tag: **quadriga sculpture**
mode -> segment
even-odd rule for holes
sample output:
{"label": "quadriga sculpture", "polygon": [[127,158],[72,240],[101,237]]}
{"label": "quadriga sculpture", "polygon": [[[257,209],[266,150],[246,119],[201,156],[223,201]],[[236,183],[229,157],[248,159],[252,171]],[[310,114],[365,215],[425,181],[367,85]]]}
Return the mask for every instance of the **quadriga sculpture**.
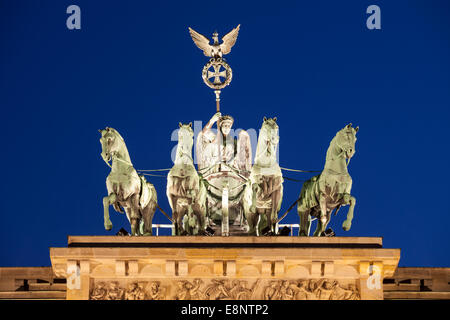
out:
{"label": "quadriga sculpture", "polygon": [[[120,134],[115,129],[107,127],[103,130],[98,130],[101,134],[100,142],[102,146],[102,151],[101,155],[103,159],[111,169],[111,171],[106,180],[108,195],[103,198],[104,212],[104,225],[106,230],[112,230],[112,225],[109,215],[109,206],[112,205],[117,212],[121,213],[125,212],[131,226],[131,231],[132,235],[152,235],[152,221],[157,205],[157,196],[156,191],[153,185],[146,181],[145,177],[138,175],[131,162],[129,154],[124,141]],[[108,164],[111,160],[112,164]]]}
{"label": "quadriga sculpture", "polygon": [[280,167],[277,162],[276,155],[277,147],[279,140],[277,118],[264,118],[263,124],[259,134],[254,164],[251,171],[248,183],[245,190],[243,202],[245,215],[249,226],[249,235],[261,235],[262,230],[269,226],[272,235],[276,232],[275,227],[282,201],[283,191],[283,179]]}
{"label": "quadriga sculpture", "polygon": [[174,165],[169,172],[167,179],[167,194],[168,200],[173,212],[172,216],[174,225],[174,231],[175,235],[190,235],[203,234],[206,227],[205,223],[206,215],[206,188],[199,176],[194,166],[192,155],[193,141],[194,134],[192,128],[192,123],[186,124],[179,123],[178,142],[175,161]]}
{"label": "quadriga sculpture", "polygon": [[348,163],[355,153],[356,134],[360,127],[353,128],[351,123],[338,132],[331,142],[326,155],[326,160],[324,168],[321,174],[313,177],[304,183],[301,191],[297,209],[300,217],[300,221],[299,236],[309,236],[311,221],[311,217],[315,217],[318,221],[317,228],[314,233],[314,236],[322,236],[330,220],[332,211],[336,208],[335,215],[336,215],[340,207],[346,205],[350,205],[347,217],[342,226],[345,231],[348,231],[351,227],[356,200],[351,194],[352,180],[347,169]]}

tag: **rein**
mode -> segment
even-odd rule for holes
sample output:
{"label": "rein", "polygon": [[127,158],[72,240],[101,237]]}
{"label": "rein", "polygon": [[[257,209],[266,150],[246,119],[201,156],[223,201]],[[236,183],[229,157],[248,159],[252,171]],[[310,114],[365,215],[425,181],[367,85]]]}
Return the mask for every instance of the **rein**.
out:
{"label": "rein", "polygon": [[[130,161],[124,160],[116,156],[115,153],[113,154],[111,154],[111,162],[115,160],[119,161],[128,165],[132,167],[133,167],[133,165]],[[109,161],[104,160],[107,165],[112,169],[112,165],[109,162]]]}
{"label": "rein", "polygon": [[292,169],[288,168],[280,167],[280,169],[288,171],[296,172],[309,173],[317,173],[322,171],[316,171],[306,170]]}

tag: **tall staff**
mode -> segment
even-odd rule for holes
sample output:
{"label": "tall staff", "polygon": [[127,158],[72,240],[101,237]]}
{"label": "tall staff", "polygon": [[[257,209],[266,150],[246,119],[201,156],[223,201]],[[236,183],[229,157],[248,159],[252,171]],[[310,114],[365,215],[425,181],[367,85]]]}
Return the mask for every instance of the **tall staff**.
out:
{"label": "tall staff", "polygon": [[[202,77],[205,84],[212,89],[213,89],[216,97],[216,113],[220,113],[220,99],[221,89],[222,89],[230,84],[232,79],[232,69],[226,62],[223,56],[229,53],[236,42],[240,27],[239,25],[221,39],[223,43],[219,44],[218,32],[214,32],[212,37],[213,43],[211,45],[209,39],[189,27],[190,34],[195,44],[203,51],[204,55],[211,58],[208,63],[204,66],[202,73]],[[229,236],[228,205],[228,184],[224,184],[222,191],[222,236]],[[217,128],[218,136],[220,133],[220,118],[217,121]],[[218,144],[219,158],[222,162],[221,147]],[[221,139],[218,139],[217,143],[221,144]]]}

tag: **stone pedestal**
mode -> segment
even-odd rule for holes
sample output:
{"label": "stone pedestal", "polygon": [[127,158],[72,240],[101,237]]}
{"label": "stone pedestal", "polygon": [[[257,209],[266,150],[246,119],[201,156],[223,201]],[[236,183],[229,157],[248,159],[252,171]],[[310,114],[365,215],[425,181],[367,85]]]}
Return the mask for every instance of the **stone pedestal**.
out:
{"label": "stone pedestal", "polygon": [[140,237],[69,236],[67,248],[49,248],[54,274],[67,278],[67,299],[250,299],[254,300],[271,299],[383,299],[383,278],[393,276],[400,258],[400,249],[383,249],[381,238],[326,237],[320,238],[308,237]]}

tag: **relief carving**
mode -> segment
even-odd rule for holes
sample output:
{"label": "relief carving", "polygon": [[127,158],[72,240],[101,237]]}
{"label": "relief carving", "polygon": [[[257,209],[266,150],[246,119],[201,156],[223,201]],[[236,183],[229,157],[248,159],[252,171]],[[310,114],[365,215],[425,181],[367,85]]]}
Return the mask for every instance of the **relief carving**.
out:
{"label": "relief carving", "polygon": [[97,282],[90,294],[90,299],[95,300],[163,300],[167,299],[174,300],[251,300],[255,299],[276,300],[360,300],[361,296],[355,284],[342,285],[336,280],[325,279],[273,280],[264,280],[258,279],[251,284],[252,280],[224,279],[195,279],[193,280],[178,280],[133,282],[129,283],[122,288],[118,281],[104,282]]}
{"label": "relief carving", "polygon": [[148,295],[148,300],[164,300],[166,296],[166,288],[161,286],[159,281],[153,281],[155,282],[150,282],[149,286]]}
{"label": "relief carving", "polygon": [[109,287],[106,295],[105,300],[122,300],[124,296],[124,289],[120,288],[119,283],[116,281],[114,281],[109,283]]}
{"label": "relief carving", "polygon": [[244,280],[213,279],[212,278],[212,283],[206,288],[205,293],[205,299],[212,300],[248,300],[252,299],[254,293],[256,288],[259,284],[259,280],[256,281],[254,285],[250,288],[247,287],[248,282]]}
{"label": "relief carving", "polygon": [[306,280],[290,281],[284,280],[272,281],[264,290],[264,299],[269,300],[360,300],[360,295],[358,290],[354,284],[349,284],[347,288],[342,287],[336,280],[322,279],[317,280]]}
{"label": "relief carving", "polygon": [[126,290],[120,287],[119,283],[117,281],[113,281],[106,284],[104,282],[100,282],[96,283],[90,295],[90,300],[165,300],[166,288],[161,287],[159,281],[147,282],[135,282],[129,283]]}
{"label": "relief carving", "polygon": [[144,288],[145,284],[141,282],[140,283],[134,282],[133,282],[128,285],[128,288],[125,294],[124,300],[145,300],[146,298],[146,293]]}
{"label": "relief carving", "polygon": [[106,300],[107,293],[106,284],[103,282],[98,282],[92,291],[90,297],[91,300]]}
{"label": "relief carving", "polygon": [[192,284],[190,281],[182,280],[177,282],[177,291],[174,300],[204,300],[204,295],[200,288],[204,282],[200,279],[195,279]]}

